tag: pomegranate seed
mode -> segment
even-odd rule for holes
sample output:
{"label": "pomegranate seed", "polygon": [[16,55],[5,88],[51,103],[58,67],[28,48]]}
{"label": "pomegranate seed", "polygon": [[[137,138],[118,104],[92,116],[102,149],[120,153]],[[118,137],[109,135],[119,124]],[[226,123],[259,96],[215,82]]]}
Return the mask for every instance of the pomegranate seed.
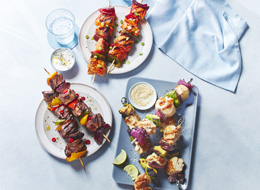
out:
{"label": "pomegranate seed", "polygon": [[66,88],[63,92],[64,94],[68,92],[68,90]]}
{"label": "pomegranate seed", "polygon": [[91,142],[90,140],[86,140],[85,143],[89,145]]}
{"label": "pomegranate seed", "polygon": [[82,100],[85,100],[85,97],[81,97]]}
{"label": "pomegranate seed", "polygon": [[88,116],[87,121],[91,120],[92,117],[90,116]]}
{"label": "pomegranate seed", "polygon": [[59,110],[59,114],[60,112],[61,114],[65,112],[63,110]]}
{"label": "pomegranate seed", "polygon": [[79,96],[79,94],[77,93],[74,95]]}
{"label": "pomegranate seed", "polygon": [[73,138],[69,138],[69,142],[72,143],[74,142],[74,139]]}
{"label": "pomegranate seed", "polygon": [[56,138],[54,136],[52,139],[53,142],[56,142]]}

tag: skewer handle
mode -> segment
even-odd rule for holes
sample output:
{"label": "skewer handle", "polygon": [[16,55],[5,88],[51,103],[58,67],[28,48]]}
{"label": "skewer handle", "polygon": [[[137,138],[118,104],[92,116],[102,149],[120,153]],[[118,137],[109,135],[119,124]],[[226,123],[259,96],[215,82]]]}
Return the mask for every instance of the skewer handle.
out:
{"label": "skewer handle", "polygon": [[82,158],[79,158],[81,164],[85,172],[86,172],[86,169],[82,160]]}
{"label": "skewer handle", "polygon": [[110,143],[110,141],[106,136],[106,135],[102,133],[103,137]]}

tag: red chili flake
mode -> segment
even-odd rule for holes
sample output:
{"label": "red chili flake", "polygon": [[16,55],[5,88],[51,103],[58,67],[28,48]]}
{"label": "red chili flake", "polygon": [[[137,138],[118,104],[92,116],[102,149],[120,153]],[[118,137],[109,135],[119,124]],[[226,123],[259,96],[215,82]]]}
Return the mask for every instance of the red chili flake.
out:
{"label": "red chili flake", "polygon": [[77,93],[74,95],[79,96],[79,94]]}
{"label": "red chili flake", "polygon": [[90,140],[86,140],[85,143],[89,145],[91,142]]}
{"label": "red chili flake", "polygon": [[59,114],[60,112],[61,114],[65,112],[63,110],[59,110]]}
{"label": "red chili flake", "polygon": [[74,139],[73,138],[69,138],[69,142],[72,143],[74,142]]}
{"label": "red chili flake", "polygon": [[64,94],[68,92],[68,89],[65,89],[63,92]]}
{"label": "red chili flake", "polygon": [[52,139],[53,142],[56,142],[56,138],[54,136]]}
{"label": "red chili flake", "polygon": [[85,97],[81,97],[82,100],[85,100]]}

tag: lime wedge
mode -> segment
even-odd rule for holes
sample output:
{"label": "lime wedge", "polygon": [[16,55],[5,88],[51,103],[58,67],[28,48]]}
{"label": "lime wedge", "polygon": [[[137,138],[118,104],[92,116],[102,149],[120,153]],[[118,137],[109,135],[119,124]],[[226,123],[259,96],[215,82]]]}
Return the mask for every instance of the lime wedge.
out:
{"label": "lime wedge", "polygon": [[134,182],[139,174],[139,171],[135,165],[131,164],[130,164],[126,166],[125,166],[123,170],[127,172],[127,174],[131,177]]}
{"label": "lime wedge", "polygon": [[121,165],[126,161],[127,157],[126,151],[123,149],[121,149],[121,151],[119,155],[117,156],[113,162],[113,164],[117,165]]}

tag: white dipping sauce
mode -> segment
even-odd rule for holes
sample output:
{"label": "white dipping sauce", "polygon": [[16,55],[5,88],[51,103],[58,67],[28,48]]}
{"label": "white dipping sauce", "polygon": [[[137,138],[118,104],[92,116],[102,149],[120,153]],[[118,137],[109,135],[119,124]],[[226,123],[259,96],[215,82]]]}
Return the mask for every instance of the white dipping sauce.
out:
{"label": "white dipping sauce", "polygon": [[75,63],[75,57],[71,50],[66,48],[60,48],[56,50],[55,50],[52,55],[51,57],[51,61],[54,68],[55,69],[59,71],[66,71],[73,67],[73,66]]}

